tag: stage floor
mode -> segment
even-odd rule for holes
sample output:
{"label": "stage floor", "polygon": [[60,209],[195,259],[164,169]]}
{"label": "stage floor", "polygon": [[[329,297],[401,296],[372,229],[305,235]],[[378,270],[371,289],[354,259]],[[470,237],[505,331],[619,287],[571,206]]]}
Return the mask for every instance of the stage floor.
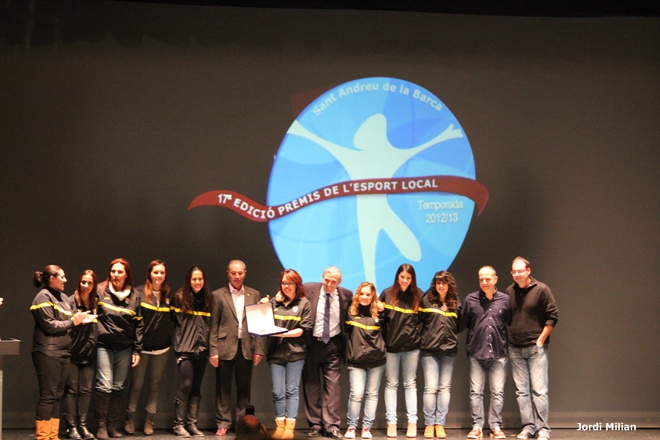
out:
{"label": "stage floor", "polygon": [[[556,440],[579,439],[620,440],[652,440],[660,439],[660,429],[638,429],[634,431],[578,431],[574,429],[553,429],[551,438]],[[2,432],[2,440],[22,440],[34,438],[34,430],[23,430],[7,429]],[[161,430],[156,430],[155,435],[146,437],[140,435],[124,436],[125,439],[164,440],[171,440],[175,437],[171,431]],[[465,439],[469,430],[465,429],[447,429],[447,439]],[[385,434],[385,430],[373,430],[373,440],[388,440]],[[306,430],[296,430],[295,440],[307,440]],[[206,438],[210,440],[221,440],[220,436],[215,438],[213,431],[205,431]],[[517,432],[512,430],[504,430],[508,438],[515,440]],[[397,440],[406,440],[405,433],[401,429]],[[231,432],[226,436],[226,440],[233,440],[235,436]],[[489,430],[484,430],[484,439],[489,439]],[[420,429],[417,440],[425,440]],[[324,437],[318,437],[317,440],[328,440]],[[63,434],[62,439],[67,439]]]}

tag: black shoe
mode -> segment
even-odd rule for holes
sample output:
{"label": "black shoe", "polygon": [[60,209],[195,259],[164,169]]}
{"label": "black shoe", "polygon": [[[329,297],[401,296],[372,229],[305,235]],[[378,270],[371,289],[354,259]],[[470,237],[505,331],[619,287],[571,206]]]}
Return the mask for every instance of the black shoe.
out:
{"label": "black shoe", "polygon": [[318,427],[311,427],[307,434],[307,437],[319,437],[321,434],[321,429]]}
{"label": "black shoe", "polygon": [[331,430],[333,431],[328,431],[326,432],[326,436],[334,440],[344,439],[343,438],[343,436],[339,430]]}
{"label": "black shoe", "polygon": [[175,424],[173,428],[173,430],[174,434],[178,437],[185,438],[190,438],[190,433],[184,428],[183,424]]}
{"label": "black shoe", "polygon": [[71,427],[67,429],[68,437],[69,439],[73,439],[78,440],[82,439],[82,437],[75,426],[71,426]]}
{"label": "black shoe", "polygon": [[188,431],[191,436],[202,437],[204,437],[204,433],[197,428],[196,424],[187,424],[185,429]]}

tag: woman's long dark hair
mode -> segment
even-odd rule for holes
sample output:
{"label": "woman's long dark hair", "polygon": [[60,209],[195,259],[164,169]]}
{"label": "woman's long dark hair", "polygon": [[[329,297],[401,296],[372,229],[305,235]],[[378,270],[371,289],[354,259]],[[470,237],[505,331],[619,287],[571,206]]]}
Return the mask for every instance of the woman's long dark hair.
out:
{"label": "woman's long dark hair", "polygon": [[206,278],[204,270],[197,266],[193,266],[187,272],[184,283],[180,290],[177,293],[181,309],[184,313],[193,309],[193,298],[195,294],[192,289],[191,284],[192,275],[194,271],[200,271],[204,280],[204,285],[200,291],[204,298],[204,311],[210,311],[212,299]]}
{"label": "woman's long dark hair", "polygon": [[[391,305],[396,306],[398,302],[398,297],[405,292],[410,292],[412,299],[412,308],[416,313],[418,308],[420,299],[419,290],[416,281],[416,274],[413,266],[409,264],[405,263],[400,265],[395,275],[394,282],[390,289],[391,293],[390,302],[391,300]],[[408,272],[411,276],[411,283],[406,291],[402,291],[398,282],[398,276],[403,272]]]}
{"label": "woman's long dark hair", "polygon": [[456,283],[453,275],[447,271],[443,270],[436,273],[431,281],[431,285],[427,293],[432,301],[436,303],[440,303],[440,296],[436,289],[436,282],[441,281],[447,284],[448,290],[445,299],[445,304],[450,311],[454,311],[458,306],[458,292]]}
{"label": "woman's long dark hair", "polygon": [[[95,311],[97,306],[98,298],[96,294],[97,290],[97,276],[93,270],[88,269],[83,272],[78,279],[78,282],[73,296],[75,301],[76,305],[81,306],[81,305],[85,306],[88,310]],[[93,280],[93,285],[88,297],[87,303],[84,303],[80,295],[80,282],[85,275],[91,276]]]}

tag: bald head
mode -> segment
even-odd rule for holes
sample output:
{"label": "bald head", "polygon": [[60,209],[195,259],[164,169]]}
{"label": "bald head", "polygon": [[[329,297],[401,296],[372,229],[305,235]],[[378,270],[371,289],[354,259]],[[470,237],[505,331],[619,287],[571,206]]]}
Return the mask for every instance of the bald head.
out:
{"label": "bald head", "polygon": [[236,422],[236,439],[262,439],[269,438],[265,427],[255,415],[245,415]]}
{"label": "bald head", "polygon": [[244,262],[240,260],[232,260],[228,265],[227,273],[229,281],[232,287],[237,290],[241,290],[243,286],[244,281],[246,274],[246,266]]}
{"label": "bald head", "polygon": [[496,272],[494,268],[490,266],[484,266],[478,272],[480,288],[488,297],[492,297],[496,290],[497,277]]}

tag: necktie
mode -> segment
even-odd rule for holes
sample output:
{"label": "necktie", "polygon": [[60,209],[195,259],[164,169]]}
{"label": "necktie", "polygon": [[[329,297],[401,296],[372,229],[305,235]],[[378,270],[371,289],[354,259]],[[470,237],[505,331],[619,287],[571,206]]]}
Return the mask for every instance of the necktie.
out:
{"label": "necktie", "polygon": [[326,294],[326,298],[324,316],[323,325],[322,340],[326,345],[330,340],[330,294]]}

